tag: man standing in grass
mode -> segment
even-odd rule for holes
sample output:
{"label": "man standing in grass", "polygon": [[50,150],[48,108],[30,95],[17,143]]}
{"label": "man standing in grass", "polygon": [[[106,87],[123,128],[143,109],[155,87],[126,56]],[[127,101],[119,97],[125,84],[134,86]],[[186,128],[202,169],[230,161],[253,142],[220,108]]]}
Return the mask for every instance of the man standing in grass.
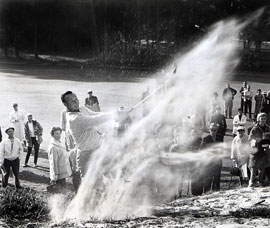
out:
{"label": "man standing in grass", "polygon": [[23,150],[22,144],[21,143],[19,139],[14,137],[14,130],[16,130],[12,127],[8,127],[5,132],[8,136],[8,138],[2,141],[0,145],[0,164],[2,172],[2,185],[4,188],[8,185],[8,181],[10,173],[10,169],[11,167],[15,178],[15,184],[16,188],[21,188],[19,178],[19,170],[20,162],[19,158],[20,154]]}
{"label": "man standing in grass", "polygon": [[227,114],[229,114],[229,118],[233,119],[232,118],[232,112],[234,96],[236,95],[237,91],[229,86],[231,85],[229,84],[228,83],[226,88],[225,88],[223,92],[224,108],[224,114],[227,119]]}

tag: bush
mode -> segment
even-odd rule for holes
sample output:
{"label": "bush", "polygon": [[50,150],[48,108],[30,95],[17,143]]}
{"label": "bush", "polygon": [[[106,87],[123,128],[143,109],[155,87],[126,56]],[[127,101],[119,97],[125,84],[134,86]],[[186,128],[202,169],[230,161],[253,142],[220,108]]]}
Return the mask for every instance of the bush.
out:
{"label": "bush", "polygon": [[0,189],[0,217],[5,218],[8,220],[12,220],[16,219],[17,220],[26,219],[32,221],[43,221],[49,219],[49,211],[47,205],[46,194],[41,194],[33,190],[27,188],[16,190],[16,189],[8,187],[4,189]]}

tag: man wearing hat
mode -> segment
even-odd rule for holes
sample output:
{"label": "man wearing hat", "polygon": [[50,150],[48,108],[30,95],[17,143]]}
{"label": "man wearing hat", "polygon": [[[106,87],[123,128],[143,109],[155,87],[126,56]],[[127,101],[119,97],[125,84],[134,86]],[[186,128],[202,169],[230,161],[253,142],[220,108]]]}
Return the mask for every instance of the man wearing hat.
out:
{"label": "man wearing hat", "polygon": [[240,180],[242,186],[243,182],[243,181],[247,181],[249,177],[248,168],[247,164],[248,165],[250,149],[248,138],[248,136],[245,132],[245,127],[243,126],[238,126],[237,129],[237,134],[234,138],[232,142],[231,151],[231,157],[233,164],[233,166],[240,168],[241,171],[240,176]]}
{"label": "man wearing hat", "polygon": [[24,123],[26,119],[24,113],[20,110],[18,109],[18,105],[17,103],[13,103],[12,105],[14,110],[11,112],[9,118],[10,122],[14,128],[15,130],[15,137],[19,139],[22,143],[24,140]]}
{"label": "man wearing hat", "polygon": [[[211,186],[212,186],[212,190],[217,191],[221,190],[220,189],[220,181],[222,165],[222,161],[221,157],[217,154],[212,154],[212,156],[208,157],[207,160],[204,165],[203,170],[204,188],[204,192],[211,190]],[[202,139],[201,148],[202,150],[206,150],[214,145],[214,144],[219,143],[223,141],[223,138],[218,135],[217,133],[218,129],[218,125],[214,123],[211,123],[209,129],[210,134]]]}
{"label": "man wearing hat", "polygon": [[[21,188],[19,178],[19,170],[20,162],[19,158],[20,154],[23,150],[23,149],[22,145],[19,139],[14,137],[14,133],[15,129],[12,127],[8,127],[5,132],[8,136],[8,138],[2,141],[0,145],[0,164],[2,172],[2,186],[5,188],[8,184],[8,182],[10,171],[11,167],[15,178],[15,184],[16,188]],[[4,169],[6,173],[3,173]]]}
{"label": "man wearing hat", "polygon": [[25,130],[25,138],[27,142],[28,149],[27,150],[27,154],[25,159],[25,163],[23,167],[28,167],[28,161],[32,151],[33,145],[34,147],[34,152],[35,150],[34,159],[34,167],[37,167],[37,163],[39,150],[40,145],[42,141],[42,137],[43,129],[39,122],[35,120],[34,121],[31,113],[27,113],[27,117],[28,119],[26,123],[24,128]]}
{"label": "man wearing hat", "polygon": [[98,99],[97,97],[92,95],[94,93],[91,91],[88,92],[88,96],[85,100],[85,106],[91,110],[95,112],[100,112],[100,108],[99,104]]}

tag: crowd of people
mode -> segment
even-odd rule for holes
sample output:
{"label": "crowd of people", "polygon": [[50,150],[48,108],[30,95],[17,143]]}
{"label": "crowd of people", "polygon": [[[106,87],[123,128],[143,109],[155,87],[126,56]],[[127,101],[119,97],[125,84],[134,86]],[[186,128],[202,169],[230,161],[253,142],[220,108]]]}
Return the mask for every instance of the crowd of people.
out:
{"label": "crowd of people", "polygon": [[[195,152],[207,151],[208,148],[213,148],[214,144],[217,144],[216,149],[212,150],[203,161],[197,161],[197,163],[191,162],[189,166],[191,181],[191,192],[195,195],[199,195],[210,190],[220,190],[220,184],[223,153],[218,152],[218,148],[223,148],[224,138],[226,134],[232,137],[231,150],[232,170],[238,170],[237,174],[231,171],[232,175],[238,175],[241,185],[248,185],[249,187],[264,186],[270,182],[270,131],[269,127],[270,121],[270,91],[262,93],[261,89],[257,89],[257,93],[253,98],[253,93],[250,85],[243,81],[243,85],[239,91],[241,101],[240,106],[237,110],[237,114],[233,117],[233,109],[234,99],[238,91],[229,85],[223,90],[222,96],[224,107],[224,113],[222,113],[222,103],[218,98],[218,93],[214,92],[210,100],[209,112],[206,116],[206,122],[204,115],[196,110],[193,114],[197,117],[193,119],[191,114],[188,118],[188,121],[184,121],[185,132],[189,132],[187,138],[190,140],[184,140],[183,144],[178,145],[175,142],[169,151],[174,152],[178,152],[184,149]],[[233,128],[231,132],[227,128],[227,119],[232,119]],[[252,102],[256,102],[254,112],[252,109]],[[204,137],[204,131],[210,133]],[[255,180],[258,174],[258,181]]]}
{"label": "crowd of people", "polygon": [[[183,123],[191,136],[186,149],[194,152],[206,150],[218,143],[223,143],[227,131],[227,118],[232,119],[233,128],[230,134],[233,138],[231,148],[231,156],[233,167],[238,169],[240,178],[242,184],[248,183],[250,187],[266,184],[266,178],[270,178],[270,130],[268,125],[270,121],[270,91],[264,93],[259,89],[254,97],[250,86],[245,81],[239,91],[241,103],[237,113],[233,118],[233,105],[237,91],[228,84],[222,94],[224,106],[224,113],[222,113],[222,106],[217,92],[213,92],[208,109],[198,110]],[[61,100],[65,109],[61,114],[61,127],[54,126],[51,130],[51,139],[48,149],[48,155],[50,170],[50,185],[55,189],[60,189],[66,186],[66,178],[71,177],[76,192],[87,171],[88,162],[95,151],[99,149],[102,141],[102,134],[96,127],[112,119],[117,123],[117,135],[121,136],[125,130],[133,122],[123,106],[118,111],[116,116],[114,112],[105,113],[100,111],[99,101],[92,91],[88,91],[88,96],[85,100],[84,106],[80,106],[79,100],[76,94],[70,90],[61,95]],[[23,167],[27,168],[30,156],[34,147],[34,167],[38,166],[38,157],[43,131],[42,125],[38,121],[33,119],[33,115],[29,113],[25,115],[18,108],[18,104],[14,103],[13,110],[10,114],[10,123],[13,125],[5,130],[8,138],[2,141],[0,147],[0,163],[2,175],[2,185],[6,188],[11,168],[14,174],[16,187],[20,189],[19,172],[19,157],[24,147],[27,147],[27,153]],[[191,170],[191,186],[192,194],[199,195],[210,190],[219,190],[222,166],[222,156],[211,156],[198,165],[196,171]],[[178,152],[181,147],[176,140],[170,148],[168,152]],[[150,88],[148,88],[142,96],[143,100],[150,95]],[[145,102],[143,116],[148,115],[149,111]],[[247,121],[253,121],[252,127],[247,128]],[[61,135],[64,131],[65,142],[61,143]],[[254,100],[255,108],[252,114],[252,104]],[[203,138],[206,128],[209,134]],[[259,182],[254,181],[257,175]]]}

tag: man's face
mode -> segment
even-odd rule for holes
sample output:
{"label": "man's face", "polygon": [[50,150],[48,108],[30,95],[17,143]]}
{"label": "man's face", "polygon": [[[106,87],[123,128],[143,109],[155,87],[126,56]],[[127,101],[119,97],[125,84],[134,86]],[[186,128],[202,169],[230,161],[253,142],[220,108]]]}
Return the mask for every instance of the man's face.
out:
{"label": "man's face", "polygon": [[28,117],[28,121],[31,122],[32,122],[33,118],[32,119],[32,115],[29,115]]}
{"label": "man's face", "polygon": [[239,137],[243,137],[243,136],[245,132],[245,130],[238,130],[238,133]]}
{"label": "man's face", "polygon": [[56,130],[53,134],[53,138],[57,140],[60,140],[61,138],[61,131],[60,130]]}
{"label": "man's face", "polygon": [[14,130],[12,129],[10,129],[6,132],[9,137],[9,138],[13,138],[14,134]]}
{"label": "man's face", "polygon": [[215,137],[217,132],[217,130],[215,129],[210,129],[210,135],[213,137]]}
{"label": "man's face", "polygon": [[88,93],[90,99],[92,97],[92,93]]}
{"label": "man's face", "polygon": [[18,105],[14,105],[13,107],[15,111],[18,111]]}
{"label": "man's face", "polygon": [[67,101],[63,104],[67,107],[68,110],[72,112],[80,110],[79,109],[79,101],[76,95],[76,94],[73,93],[65,96],[65,101]]}
{"label": "man's face", "polygon": [[243,87],[246,87],[247,86],[247,82],[244,81],[243,83]]}
{"label": "man's face", "polygon": [[261,116],[258,121],[258,123],[262,126],[264,126],[266,123],[266,117],[265,116]]}

